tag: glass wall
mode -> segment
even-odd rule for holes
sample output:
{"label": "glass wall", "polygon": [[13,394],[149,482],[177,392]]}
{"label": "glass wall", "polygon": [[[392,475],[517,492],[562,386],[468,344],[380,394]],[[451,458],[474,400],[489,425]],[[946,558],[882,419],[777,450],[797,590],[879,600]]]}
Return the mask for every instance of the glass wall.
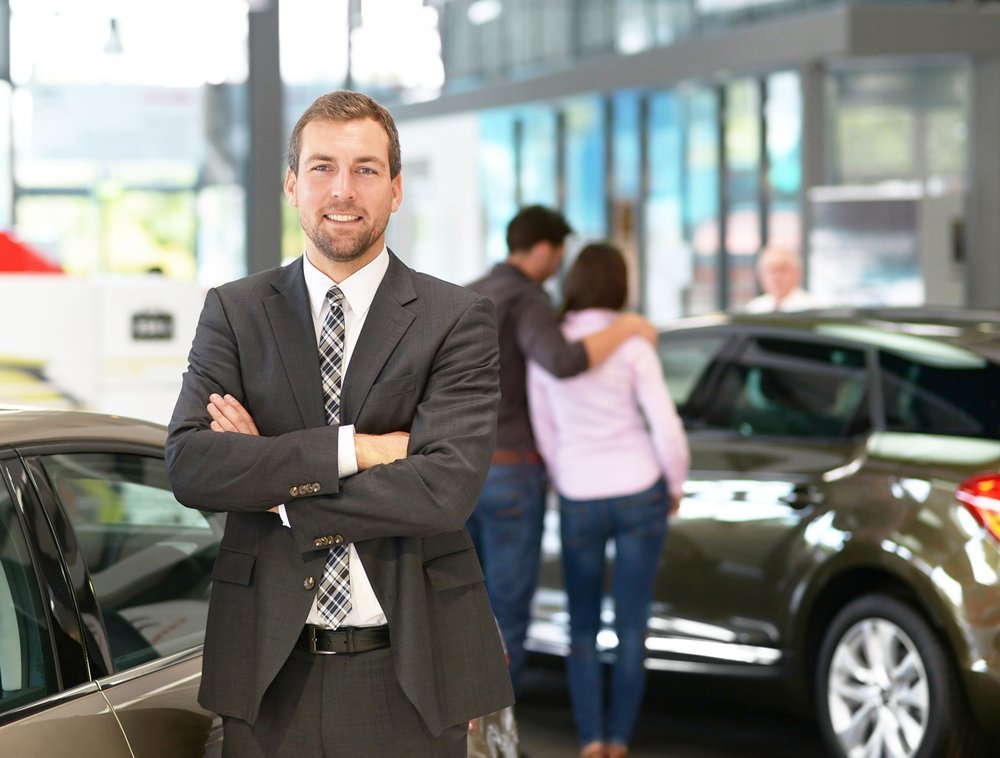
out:
{"label": "glass wall", "polygon": [[685,294],[684,314],[699,314],[719,309],[721,296],[720,285],[721,254],[720,221],[720,116],[717,92],[713,89],[699,88],[684,92],[683,101],[685,118],[684,175],[684,218],[685,236],[690,242],[693,255],[693,272],[690,286]]}
{"label": "glass wall", "polygon": [[660,92],[649,95],[647,109],[647,149],[648,193],[643,216],[645,223],[642,282],[645,312],[654,323],[665,323],[684,314],[693,274],[691,247],[685,233],[684,216],[684,172],[682,159],[686,147],[681,96],[673,92]]}
{"label": "glass wall", "polygon": [[766,77],[765,125],[766,129],[766,181],[767,243],[786,246],[804,253],[801,236],[800,198],[802,179],[801,147],[802,139],[802,96],[799,75],[795,72],[779,72]]}
{"label": "glass wall", "polygon": [[507,110],[485,112],[480,119],[480,151],[479,156],[480,178],[479,184],[485,231],[485,249],[487,260],[493,262],[503,260],[507,253],[505,233],[507,224],[516,212],[518,205],[518,179],[514,145],[515,137],[515,113]]}
{"label": "glass wall", "polygon": [[756,254],[767,241],[798,246],[800,233],[801,145],[801,94],[796,73],[779,73],[760,79],[740,78],[716,87],[691,84],[665,91],[630,90],[489,112],[481,118],[481,170],[489,256],[494,261],[504,256],[503,232],[516,206],[538,202],[562,209],[578,234],[567,255],[568,260],[585,241],[608,237],[625,252],[633,272],[632,303],[657,323],[727,308],[736,311],[758,292],[753,268]]}
{"label": "glass wall", "polygon": [[826,300],[834,303],[916,305],[944,300],[961,300],[962,295],[937,289],[943,280],[962,280],[962,233],[967,175],[970,69],[967,63],[945,60],[904,67],[850,66],[830,73],[829,184],[811,192],[811,209],[815,220],[810,241],[809,285]]}
{"label": "glass wall", "polygon": [[597,96],[590,96],[569,101],[562,107],[562,116],[565,127],[565,214],[581,241],[599,239],[607,237],[606,174],[607,157],[604,100]]}
{"label": "glass wall", "polygon": [[[212,275],[230,279],[244,271],[242,172],[246,157],[241,148],[243,87],[247,73],[247,4],[238,0],[222,0],[206,5],[193,0],[180,0],[168,6],[123,2],[95,7],[66,0],[11,0],[12,156],[13,199],[8,220],[20,238],[72,274],[160,272],[179,279],[195,279],[202,255],[212,253]],[[177,40],[184,40],[184,53],[178,54]]]}
{"label": "glass wall", "polygon": [[738,310],[757,293],[753,262],[762,242],[761,188],[762,132],[760,85],[757,80],[741,79],[727,84],[723,91],[725,107],[723,120],[725,159],[725,246],[728,283],[727,294],[727,307]]}

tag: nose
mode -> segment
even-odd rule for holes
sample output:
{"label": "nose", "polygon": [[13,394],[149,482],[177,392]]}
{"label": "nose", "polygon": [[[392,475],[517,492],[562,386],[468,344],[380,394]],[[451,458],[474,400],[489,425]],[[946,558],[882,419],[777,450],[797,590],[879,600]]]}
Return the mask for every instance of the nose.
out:
{"label": "nose", "polygon": [[354,196],[353,175],[348,171],[338,171],[331,183],[330,190],[332,196],[341,199],[352,199]]}

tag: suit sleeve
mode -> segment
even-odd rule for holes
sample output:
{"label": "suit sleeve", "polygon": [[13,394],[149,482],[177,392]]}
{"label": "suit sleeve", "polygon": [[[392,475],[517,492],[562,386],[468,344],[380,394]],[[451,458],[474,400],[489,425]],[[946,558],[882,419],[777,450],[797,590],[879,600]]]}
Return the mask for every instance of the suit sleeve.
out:
{"label": "suit sleeve", "polygon": [[496,432],[496,412],[499,401],[499,351],[493,306],[487,298],[479,298],[466,308],[436,348],[429,348],[428,359],[431,363],[428,381],[410,428],[409,454],[405,459],[372,468],[342,481],[337,495],[308,497],[288,506],[288,516],[300,551],[314,550],[316,536],[341,533],[347,542],[394,536],[428,536],[462,529],[477,501],[488,470]]}
{"label": "suit sleeve", "polygon": [[[323,486],[334,491],[338,488],[338,425],[312,428],[272,437],[213,432],[210,428],[211,419],[206,408],[211,393],[234,395],[253,416],[255,410],[247,401],[241,370],[240,349],[231,320],[239,317],[228,312],[222,296],[214,289],[208,292],[189,356],[189,363],[169,427],[166,449],[168,473],[175,496],[184,505],[210,511],[264,511],[293,497],[285,488],[287,481],[314,483],[317,471],[328,470]],[[230,303],[230,312],[239,309]]]}

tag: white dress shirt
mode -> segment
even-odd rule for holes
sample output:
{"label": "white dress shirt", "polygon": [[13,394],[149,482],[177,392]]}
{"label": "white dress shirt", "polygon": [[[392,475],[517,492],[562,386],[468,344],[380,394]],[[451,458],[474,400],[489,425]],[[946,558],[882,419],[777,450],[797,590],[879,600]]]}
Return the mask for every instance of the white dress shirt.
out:
{"label": "white dress shirt", "polygon": [[776,304],[774,297],[765,293],[750,300],[744,307],[744,311],[749,313],[788,312],[803,310],[819,307],[821,303],[818,299],[800,287],[797,287],[783,299],[780,304]]}
{"label": "white dress shirt", "polygon": [[[350,379],[350,360],[376,292],[388,268],[389,260],[387,250],[383,247],[381,253],[364,267],[339,283],[335,282],[315,267],[305,254],[303,268],[318,349],[322,326],[330,307],[326,295],[331,286],[337,283],[344,295],[343,307],[345,320],[344,371],[342,385]],[[386,624],[387,619],[376,597],[354,546],[349,544],[349,566],[351,590],[351,609],[340,626],[370,626]],[[354,425],[342,425],[339,430],[338,447],[338,471],[340,479],[358,472],[354,443]],[[318,613],[317,604],[315,600],[306,622],[319,626],[327,626]],[[278,511],[283,521],[288,526],[287,513],[283,504]]]}

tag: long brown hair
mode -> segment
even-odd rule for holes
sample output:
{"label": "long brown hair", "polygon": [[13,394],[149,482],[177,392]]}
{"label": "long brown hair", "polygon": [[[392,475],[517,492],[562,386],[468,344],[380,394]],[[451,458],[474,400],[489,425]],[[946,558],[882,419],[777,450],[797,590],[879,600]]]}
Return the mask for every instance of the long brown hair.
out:
{"label": "long brown hair", "polygon": [[627,267],[624,257],[618,248],[608,243],[591,243],[584,247],[578,255],[568,272],[565,280],[563,314],[588,308],[599,308],[620,310],[624,307],[628,294]]}

